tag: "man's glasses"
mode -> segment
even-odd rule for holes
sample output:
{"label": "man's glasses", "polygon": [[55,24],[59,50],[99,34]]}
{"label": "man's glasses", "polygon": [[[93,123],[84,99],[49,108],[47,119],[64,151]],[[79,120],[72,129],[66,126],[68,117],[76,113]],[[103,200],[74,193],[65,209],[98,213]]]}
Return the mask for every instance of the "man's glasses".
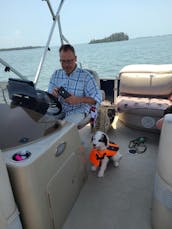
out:
{"label": "man's glasses", "polygon": [[74,63],[72,62],[76,59],[68,59],[66,60],[60,59],[60,62],[63,64],[69,64]]}

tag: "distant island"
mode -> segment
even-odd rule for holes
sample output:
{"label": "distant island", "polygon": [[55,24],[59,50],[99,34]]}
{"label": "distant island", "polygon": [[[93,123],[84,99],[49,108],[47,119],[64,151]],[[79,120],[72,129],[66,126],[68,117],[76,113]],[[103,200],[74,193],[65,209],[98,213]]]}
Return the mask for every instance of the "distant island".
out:
{"label": "distant island", "polygon": [[28,46],[26,47],[20,47],[10,48],[6,48],[0,49],[0,51],[4,51],[17,50],[30,49],[41,48],[44,46]]}
{"label": "distant island", "polygon": [[114,33],[112,34],[108,37],[106,37],[102,39],[94,39],[89,42],[89,44],[101,43],[106,42],[113,42],[120,41],[129,40],[129,36],[123,32],[118,32],[120,33]]}

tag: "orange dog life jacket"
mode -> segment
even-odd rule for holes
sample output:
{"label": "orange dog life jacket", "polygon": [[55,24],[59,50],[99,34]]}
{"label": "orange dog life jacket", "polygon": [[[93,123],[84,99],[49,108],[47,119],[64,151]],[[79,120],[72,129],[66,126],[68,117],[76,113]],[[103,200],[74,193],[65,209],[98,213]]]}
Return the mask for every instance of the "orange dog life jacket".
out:
{"label": "orange dog life jacket", "polygon": [[117,144],[110,142],[108,147],[107,148],[103,150],[99,150],[95,148],[92,148],[90,152],[90,156],[89,158],[91,163],[97,167],[100,166],[101,162],[101,161],[105,156],[110,157],[116,155],[118,150],[119,150],[119,146]]}

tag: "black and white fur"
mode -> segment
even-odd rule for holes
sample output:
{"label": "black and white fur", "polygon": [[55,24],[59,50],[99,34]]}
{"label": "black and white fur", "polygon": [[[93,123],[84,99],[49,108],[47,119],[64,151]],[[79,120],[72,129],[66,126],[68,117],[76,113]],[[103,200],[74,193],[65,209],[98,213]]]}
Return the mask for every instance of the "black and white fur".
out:
{"label": "black and white fur", "polygon": [[[107,134],[101,131],[97,131],[93,137],[92,136],[92,141],[93,147],[99,150],[103,150],[107,148],[109,144],[109,138]],[[119,165],[119,161],[121,160],[122,156],[119,151],[118,151],[116,155],[109,157],[106,156],[102,159],[101,164],[98,171],[98,177],[103,177],[104,175],[104,173],[107,167],[109,160],[112,160],[113,162],[114,167],[118,167]],[[97,167],[93,165],[91,168],[92,171],[96,171],[97,169]]]}

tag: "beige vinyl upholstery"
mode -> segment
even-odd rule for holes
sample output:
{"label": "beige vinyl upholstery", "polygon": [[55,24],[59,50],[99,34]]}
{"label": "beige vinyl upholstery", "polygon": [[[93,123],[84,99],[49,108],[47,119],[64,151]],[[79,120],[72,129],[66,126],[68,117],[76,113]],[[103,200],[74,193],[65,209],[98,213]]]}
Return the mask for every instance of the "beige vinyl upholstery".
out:
{"label": "beige vinyl upholstery", "polygon": [[168,97],[172,91],[172,65],[130,65],[123,68],[120,72],[119,77],[120,81],[119,94],[116,101],[116,107],[119,114],[119,119],[129,126],[143,129],[156,131],[156,121],[161,117],[162,117],[165,109],[172,104],[168,99]]}
{"label": "beige vinyl upholstery", "polygon": [[[80,129],[84,127],[84,126],[90,123],[91,119],[91,114],[89,113],[84,119],[79,122],[77,126],[79,130]],[[100,88],[100,80],[98,75],[97,72],[89,69],[84,69],[86,70],[92,74],[92,75],[95,79],[99,87]],[[104,91],[100,89],[100,92],[101,90],[102,96],[102,100],[105,100],[105,95]]]}
{"label": "beige vinyl upholstery", "polygon": [[153,196],[152,209],[152,223],[153,229],[171,229],[172,225],[172,165],[172,155],[171,151],[172,145],[171,137],[172,133],[172,114],[167,114],[165,116],[161,132],[160,139],[159,147],[158,151],[157,164],[155,180]]}

